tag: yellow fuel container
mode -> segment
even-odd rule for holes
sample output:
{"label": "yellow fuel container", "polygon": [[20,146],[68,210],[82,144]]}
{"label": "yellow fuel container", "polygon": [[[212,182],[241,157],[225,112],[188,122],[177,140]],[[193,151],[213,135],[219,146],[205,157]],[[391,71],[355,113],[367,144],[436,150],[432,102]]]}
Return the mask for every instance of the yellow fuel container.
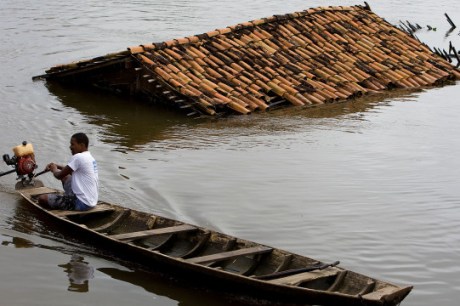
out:
{"label": "yellow fuel container", "polygon": [[31,143],[27,143],[25,144],[19,145],[13,148],[13,151],[16,157],[21,157],[29,155],[32,155],[34,152],[33,147]]}

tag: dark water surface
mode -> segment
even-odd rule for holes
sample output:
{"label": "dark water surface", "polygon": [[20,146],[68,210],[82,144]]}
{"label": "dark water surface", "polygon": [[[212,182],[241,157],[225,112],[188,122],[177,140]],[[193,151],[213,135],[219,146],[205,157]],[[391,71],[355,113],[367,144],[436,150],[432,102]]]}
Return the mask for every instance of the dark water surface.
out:
{"label": "dark water surface", "polygon": [[[137,209],[156,213],[327,261],[340,260],[343,266],[379,278],[416,287],[402,305],[457,305],[460,294],[460,193],[460,158],[460,86],[454,85],[411,92],[401,92],[312,110],[296,108],[221,120],[191,120],[164,109],[96,92],[82,92],[31,81],[31,77],[54,65],[122,50],[129,46],[187,36],[270,15],[287,13],[317,6],[363,4],[351,1],[258,1],[204,1],[149,1],[1,0],[0,5],[0,106],[0,153],[11,153],[11,148],[24,140],[33,142],[40,167],[51,161],[65,163],[70,155],[68,144],[70,135],[78,131],[88,132],[91,142],[90,148],[99,163],[102,199]],[[66,233],[30,210],[13,189],[14,175],[0,177],[0,305],[228,305],[225,299],[215,294],[200,294],[190,288],[141,271],[132,264],[116,261],[116,253],[104,253],[94,245],[84,244],[70,233]],[[446,33],[450,27],[443,15],[446,11],[460,27],[460,2],[452,0],[430,1],[392,1],[368,1],[375,12],[395,25],[401,20],[437,27],[437,32],[422,30],[417,35],[429,45],[448,49],[449,40],[460,48],[459,29]],[[46,184],[57,187],[57,182],[48,175],[42,177]],[[0,171],[10,170],[2,163]]]}

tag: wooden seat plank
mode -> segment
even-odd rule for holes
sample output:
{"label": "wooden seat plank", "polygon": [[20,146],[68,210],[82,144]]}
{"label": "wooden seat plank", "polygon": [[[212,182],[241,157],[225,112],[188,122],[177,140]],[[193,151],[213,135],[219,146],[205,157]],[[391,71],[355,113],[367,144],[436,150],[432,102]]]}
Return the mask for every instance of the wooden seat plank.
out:
{"label": "wooden seat plank", "polygon": [[305,272],[285,277],[270,280],[266,281],[275,284],[280,284],[296,286],[307,281],[311,281],[317,279],[332,276],[337,274],[340,270],[336,268],[332,267],[322,270],[318,270],[307,272]]}
{"label": "wooden seat plank", "polygon": [[182,232],[189,231],[198,230],[195,226],[184,224],[182,225],[174,226],[154,229],[127,233],[111,235],[109,237],[116,239],[125,241],[130,240],[134,240],[156,235],[169,234]]}
{"label": "wooden seat plank", "polygon": [[[390,295],[400,290],[401,290],[401,288],[396,286],[388,286],[366,294],[361,297],[372,300],[379,300],[383,297],[387,295]],[[412,287],[407,287],[403,289],[410,290],[408,289]]]}
{"label": "wooden seat plank", "polygon": [[38,195],[54,193],[58,193],[59,192],[55,189],[54,189],[47,187],[40,187],[36,188],[33,188],[20,190],[20,192],[19,193],[26,197],[38,196]]}
{"label": "wooden seat plank", "polygon": [[61,217],[73,216],[78,215],[86,215],[91,214],[104,212],[115,211],[115,209],[111,207],[103,206],[97,206],[93,208],[85,211],[63,210],[51,210],[50,212],[55,215]]}
{"label": "wooden seat plank", "polygon": [[185,261],[199,264],[204,264],[212,262],[230,259],[245,255],[252,255],[266,253],[272,251],[272,248],[267,247],[263,246],[258,246],[254,247],[246,248],[232,251],[225,252],[214,254],[197,257],[190,258]]}

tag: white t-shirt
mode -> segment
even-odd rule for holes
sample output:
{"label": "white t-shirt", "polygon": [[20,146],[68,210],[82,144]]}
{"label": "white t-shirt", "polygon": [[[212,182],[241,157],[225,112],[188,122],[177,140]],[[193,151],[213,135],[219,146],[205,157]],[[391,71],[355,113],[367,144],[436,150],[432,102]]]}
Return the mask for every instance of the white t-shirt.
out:
{"label": "white t-shirt", "polygon": [[97,204],[98,198],[98,172],[97,163],[88,150],[84,152],[75,154],[71,158],[68,165],[73,171],[71,178],[72,178],[71,184],[72,190],[79,200],[89,206],[93,207]]}

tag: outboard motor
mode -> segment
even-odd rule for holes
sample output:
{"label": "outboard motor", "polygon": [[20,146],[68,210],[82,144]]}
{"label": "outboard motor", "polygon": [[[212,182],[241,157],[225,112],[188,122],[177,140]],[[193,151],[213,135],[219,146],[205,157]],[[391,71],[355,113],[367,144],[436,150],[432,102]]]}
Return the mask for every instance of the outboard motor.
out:
{"label": "outboard motor", "polygon": [[33,184],[34,172],[37,167],[35,160],[34,152],[32,144],[23,141],[22,145],[19,145],[13,148],[14,155],[11,157],[7,154],[3,154],[3,159],[6,164],[14,167],[14,169],[12,170],[0,173],[0,176],[16,172],[18,176],[17,179],[20,180],[23,186]]}

